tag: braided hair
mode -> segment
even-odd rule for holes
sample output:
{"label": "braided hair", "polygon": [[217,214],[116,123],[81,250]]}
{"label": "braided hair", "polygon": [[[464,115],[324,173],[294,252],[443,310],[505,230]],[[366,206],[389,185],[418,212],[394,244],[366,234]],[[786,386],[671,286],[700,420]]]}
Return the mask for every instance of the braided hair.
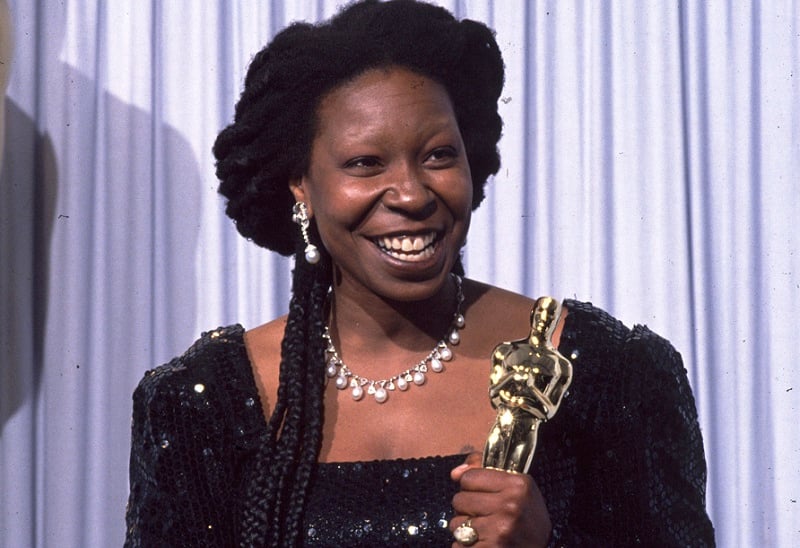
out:
{"label": "braided hair", "polygon": [[473,210],[483,201],[486,179],[499,169],[498,143],[503,125],[496,108],[505,77],[502,57],[491,30],[479,22],[455,19],[446,9],[413,0],[367,1],[352,3],[329,21],[318,24],[294,23],[276,35],[269,44],[255,55],[250,65],[232,123],[220,133],[214,145],[220,193],[227,198],[226,212],[235,222],[239,233],[257,244],[285,255],[295,254],[292,295],[282,346],[277,400],[269,420],[266,439],[243,471],[239,542],[244,546],[293,546],[299,544],[305,501],[322,439],[325,347],[322,336],[325,323],[325,304],[332,273],[331,260],[321,243],[313,221],[309,235],[323,254],[319,263],[310,266],[303,260],[304,245],[299,230],[291,221],[292,196],[288,181],[300,178],[308,169],[312,143],[318,125],[317,109],[323,96],[369,70],[394,66],[404,67],[442,84],[450,97],[465,146],[473,183]]}

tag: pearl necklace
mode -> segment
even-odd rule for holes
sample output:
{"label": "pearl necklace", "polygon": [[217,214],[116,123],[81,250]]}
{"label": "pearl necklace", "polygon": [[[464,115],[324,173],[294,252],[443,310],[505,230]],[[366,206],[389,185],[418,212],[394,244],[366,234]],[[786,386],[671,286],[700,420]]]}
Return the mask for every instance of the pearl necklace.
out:
{"label": "pearl necklace", "polygon": [[326,374],[328,378],[335,378],[335,384],[338,389],[343,390],[350,387],[352,398],[357,401],[363,398],[366,389],[366,393],[373,396],[376,402],[383,403],[388,399],[389,392],[397,390],[406,391],[412,383],[419,386],[424,384],[426,380],[425,374],[431,371],[438,373],[444,370],[443,362],[451,361],[454,355],[447,344],[456,345],[460,342],[460,335],[458,331],[464,327],[465,321],[461,308],[464,298],[462,287],[462,280],[460,276],[452,274],[456,287],[456,308],[447,338],[439,341],[432,351],[422,360],[407,370],[386,379],[374,380],[353,373],[347,365],[341,360],[331,338],[330,331],[326,324],[323,337],[327,344],[326,353]]}

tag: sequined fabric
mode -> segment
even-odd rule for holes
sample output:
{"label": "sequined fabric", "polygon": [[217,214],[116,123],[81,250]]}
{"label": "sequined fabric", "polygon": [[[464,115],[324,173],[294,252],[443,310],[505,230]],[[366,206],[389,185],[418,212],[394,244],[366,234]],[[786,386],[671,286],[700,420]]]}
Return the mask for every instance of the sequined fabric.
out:
{"label": "sequined fabric", "polygon": [[452,514],[450,502],[458,486],[448,478],[451,470],[463,462],[467,455],[352,463],[328,463],[319,465],[306,513],[306,545],[319,547],[364,546],[450,546],[452,536],[447,526]]}
{"label": "sequined fabric", "polygon": [[[573,360],[574,374],[570,392],[556,417],[542,427],[532,473],[545,498],[554,528],[551,546],[714,546],[713,529],[704,508],[706,468],[694,402],[680,357],[667,342],[640,325],[631,329],[587,303],[565,301],[569,311],[559,350]],[[237,506],[245,489],[241,473],[265,433],[265,423],[239,325],[207,333],[183,356],[147,373],[134,394],[134,403],[126,547],[174,546],[236,546]],[[458,486],[449,480],[449,471],[464,460],[464,455],[385,461],[319,464],[313,478],[304,521],[306,546],[450,546],[453,541],[445,522],[452,516],[451,499]]]}

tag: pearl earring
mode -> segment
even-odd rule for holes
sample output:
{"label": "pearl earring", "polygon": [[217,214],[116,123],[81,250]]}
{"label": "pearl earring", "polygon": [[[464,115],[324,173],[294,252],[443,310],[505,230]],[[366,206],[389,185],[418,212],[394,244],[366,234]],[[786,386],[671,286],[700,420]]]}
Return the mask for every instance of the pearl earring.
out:
{"label": "pearl earring", "polygon": [[305,258],[307,262],[313,265],[318,263],[321,257],[321,255],[317,247],[311,243],[308,234],[308,229],[310,222],[307,207],[304,202],[296,202],[293,207],[292,221],[299,225],[301,230],[303,239],[306,244],[305,253]]}

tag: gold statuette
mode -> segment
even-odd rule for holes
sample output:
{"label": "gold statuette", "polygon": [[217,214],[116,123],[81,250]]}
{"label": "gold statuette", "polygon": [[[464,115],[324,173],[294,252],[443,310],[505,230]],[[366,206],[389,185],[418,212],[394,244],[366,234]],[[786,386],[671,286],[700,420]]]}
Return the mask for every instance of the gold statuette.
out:
{"label": "gold statuette", "polygon": [[528,338],[499,344],[493,351],[489,394],[492,405],[497,411],[497,417],[486,442],[483,455],[483,467],[527,474],[537,445],[538,426],[555,415],[572,379],[572,365],[553,345],[551,340],[561,313],[561,303],[550,297],[541,297],[536,302],[531,314],[531,331]]}

